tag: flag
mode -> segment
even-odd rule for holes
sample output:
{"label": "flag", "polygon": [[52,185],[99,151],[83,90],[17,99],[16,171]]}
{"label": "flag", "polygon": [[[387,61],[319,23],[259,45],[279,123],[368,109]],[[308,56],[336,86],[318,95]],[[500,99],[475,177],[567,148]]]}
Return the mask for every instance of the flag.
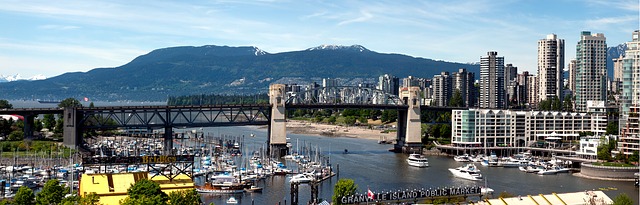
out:
{"label": "flag", "polygon": [[368,189],[367,193],[367,197],[370,199],[374,200],[375,198],[375,196],[373,192],[369,189]]}

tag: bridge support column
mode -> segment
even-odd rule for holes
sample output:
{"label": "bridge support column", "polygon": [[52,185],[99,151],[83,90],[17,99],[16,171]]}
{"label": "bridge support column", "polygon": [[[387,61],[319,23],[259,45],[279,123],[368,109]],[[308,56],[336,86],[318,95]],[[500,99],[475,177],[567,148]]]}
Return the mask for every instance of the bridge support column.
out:
{"label": "bridge support column", "polygon": [[285,84],[272,84],[269,89],[269,93],[270,103],[272,107],[271,110],[271,118],[269,122],[268,132],[269,134],[269,154],[273,157],[281,157],[287,154],[288,152],[286,137],[286,113],[284,96],[285,90]]}
{"label": "bridge support column", "polygon": [[398,111],[398,115],[397,134],[398,138],[397,143],[394,148],[397,152],[410,153],[421,153],[422,151],[421,131],[420,108],[420,91],[419,87],[403,87],[400,91],[400,97],[408,107],[407,111],[401,110]]}
{"label": "bridge support column", "polygon": [[170,126],[166,126],[164,129],[164,136],[163,134],[164,143],[163,143],[165,155],[172,155],[173,153],[173,138],[172,127]]}
{"label": "bridge support column", "polygon": [[27,115],[23,115],[24,121],[23,120],[24,124],[23,131],[24,139],[32,139],[33,137],[34,119],[35,116],[31,114]]}
{"label": "bridge support column", "polygon": [[79,120],[82,118],[77,111],[76,108],[70,107],[66,107],[68,108],[64,108],[63,117],[63,144],[69,148],[76,149],[82,142],[82,135],[81,126]]}

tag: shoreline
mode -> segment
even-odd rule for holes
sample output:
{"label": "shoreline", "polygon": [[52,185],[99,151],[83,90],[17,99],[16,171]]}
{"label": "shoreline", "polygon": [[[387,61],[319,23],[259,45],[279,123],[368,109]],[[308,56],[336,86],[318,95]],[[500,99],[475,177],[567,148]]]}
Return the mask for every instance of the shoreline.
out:
{"label": "shoreline", "polygon": [[[286,127],[287,133],[296,134],[301,134],[318,136],[325,137],[342,137],[363,139],[372,140],[383,140],[395,142],[397,136],[396,132],[381,133],[385,130],[377,129],[369,129],[368,127],[360,126],[353,126],[333,125],[317,123],[299,120],[287,120]],[[267,128],[263,126],[259,128],[261,129]]]}

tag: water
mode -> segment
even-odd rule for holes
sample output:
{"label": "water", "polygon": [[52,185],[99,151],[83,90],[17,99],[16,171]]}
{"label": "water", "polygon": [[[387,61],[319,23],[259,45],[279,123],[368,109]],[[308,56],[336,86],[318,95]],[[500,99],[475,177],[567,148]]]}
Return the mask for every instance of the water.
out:
{"label": "water", "polygon": [[[456,178],[447,169],[463,165],[449,157],[437,156],[429,156],[429,168],[421,168],[411,167],[406,164],[406,155],[394,153],[387,151],[393,145],[379,144],[374,140],[356,139],[357,138],[323,137],[294,134],[287,134],[295,150],[297,138],[300,145],[305,144],[317,145],[324,155],[328,156],[335,171],[339,165],[339,177],[353,179],[358,186],[358,193],[365,193],[368,188],[375,192],[410,189],[443,187],[484,185],[485,181],[472,181]],[[544,176],[521,172],[517,168],[483,167],[478,164],[488,186],[495,190],[495,196],[504,191],[516,195],[530,195],[585,191],[608,187],[614,187],[618,189],[604,192],[612,199],[620,193],[626,193],[638,204],[638,189],[634,187],[633,182],[601,181],[576,177],[569,174],[548,175]],[[286,204],[290,204],[290,186],[288,182],[289,177],[275,176],[257,184],[264,187],[263,193],[248,193],[232,195],[242,204]],[[223,135],[244,136],[246,147],[255,149],[266,145],[266,130],[253,127],[222,127],[220,128],[204,128],[203,132],[215,135]],[[333,194],[333,187],[339,178],[335,176],[329,180],[325,181],[319,185],[319,199],[330,201]],[[205,203],[225,204],[230,195],[221,195],[203,194],[203,199]],[[309,185],[299,185],[299,201],[301,205],[309,201],[311,191]],[[345,149],[348,149],[348,154],[343,154]],[[253,133],[256,137],[248,137]]]}

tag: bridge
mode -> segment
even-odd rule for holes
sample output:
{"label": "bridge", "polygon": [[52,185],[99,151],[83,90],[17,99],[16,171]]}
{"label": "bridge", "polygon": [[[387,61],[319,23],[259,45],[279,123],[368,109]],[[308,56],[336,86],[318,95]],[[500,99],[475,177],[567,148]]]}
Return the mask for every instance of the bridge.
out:
{"label": "bridge", "polygon": [[171,132],[174,127],[206,127],[229,126],[268,125],[268,140],[270,153],[275,156],[281,156],[286,155],[286,109],[344,109],[348,108],[369,109],[390,109],[398,111],[397,140],[395,147],[396,151],[411,152],[418,152],[421,148],[421,126],[420,116],[421,110],[446,111],[460,108],[420,106],[419,87],[401,87],[399,97],[373,88],[349,87],[334,87],[318,88],[296,93],[286,92],[286,84],[272,84],[269,89],[270,104],[207,105],[189,106],[123,106],[101,107],[53,108],[25,108],[0,110],[0,114],[16,114],[24,117],[24,128],[25,138],[32,138],[34,118],[40,114],[60,114],[63,118],[63,142],[66,146],[74,148],[82,143],[82,134],[89,129],[141,128],[152,129],[165,129],[163,134],[165,151],[169,151],[173,146],[174,133]]}

